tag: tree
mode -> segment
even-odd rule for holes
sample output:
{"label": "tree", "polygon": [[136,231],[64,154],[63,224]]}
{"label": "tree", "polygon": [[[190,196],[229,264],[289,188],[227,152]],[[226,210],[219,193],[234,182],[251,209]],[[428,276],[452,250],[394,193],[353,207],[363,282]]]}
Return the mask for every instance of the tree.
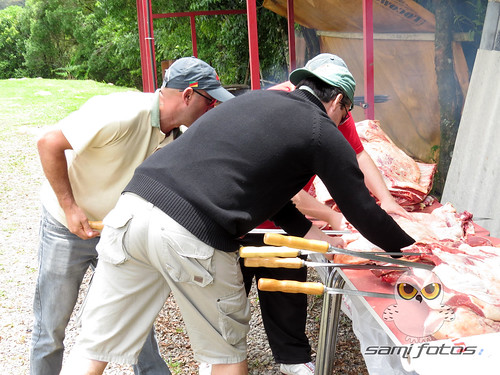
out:
{"label": "tree", "polygon": [[24,61],[23,57],[24,45],[23,41],[25,38],[20,22],[21,16],[23,12],[22,8],[18,6],[12,6],[0,11],[0,79],[16,77],[22,77],[23,73],[22,66]]}
{"label": "tree", "polygon": [[72,35],[72,31],[78,27],[75,15],[79,13],[78,5],[68,0],[29,0],[26,4],[26,11],[24,15],[25,22],[29,25],[30,35],[26,43],[25,56],[26,67],[29,74],[50,78],[56,77],[56,70],[65,66],[70,60],[76,46],[76,42]]}
{"label": "tree", "polygon": [[456,77],[455,72],[452,46],[453,38],[453,23],[454,19],[450,0],[435,0],[435,7],[436,26],[435,49],[435,62],[437,79],[440,114],[440,131],[441,135],[440,146],[440,152],[437,173],[434,182],[434,191],[436,195],[441,196],[452,157],[455,141],[458,131],[460,121],[463,102],[463,98],[460,86]]}

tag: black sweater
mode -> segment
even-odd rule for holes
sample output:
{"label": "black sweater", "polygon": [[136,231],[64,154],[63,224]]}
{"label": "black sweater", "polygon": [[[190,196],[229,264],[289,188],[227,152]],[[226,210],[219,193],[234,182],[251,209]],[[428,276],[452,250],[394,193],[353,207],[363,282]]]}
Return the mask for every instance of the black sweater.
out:
{"label": "black sweater", "polygon": [[136,171],[125,191],[134,193],[154,204],[204,242],[220,250],[233,251],[238,250],[238,239],[269,218],[291,235],[304,236],[312,225],[289,200],[316,174],[321,178],[344,215],[368,240],[388,251],[396,251],[415,242],[375,202],[365,186],[363,175],[358,166],[354,151],[327,115],[321,102],[308,92],[296,90],[291,93],[275,91],[256,91],[240,96],[220,105],[199,118],[182,137],[149,157]]}

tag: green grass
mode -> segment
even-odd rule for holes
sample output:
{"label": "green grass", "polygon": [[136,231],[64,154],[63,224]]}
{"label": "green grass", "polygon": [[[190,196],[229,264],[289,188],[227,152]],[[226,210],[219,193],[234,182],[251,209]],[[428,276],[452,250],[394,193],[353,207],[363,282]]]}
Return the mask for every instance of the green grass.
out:
{"label": "green grass", "polygon": [[120,91],[137,90],[132,88],[119,87],[93,81],[59,80],[35,78],[35,79],[23,78],[25,79],[14,79],[0,80],[0,132],[23,126],[33,126],[40,127],[53,124],[77,109],[90,98],[97,95],[103,95]]}

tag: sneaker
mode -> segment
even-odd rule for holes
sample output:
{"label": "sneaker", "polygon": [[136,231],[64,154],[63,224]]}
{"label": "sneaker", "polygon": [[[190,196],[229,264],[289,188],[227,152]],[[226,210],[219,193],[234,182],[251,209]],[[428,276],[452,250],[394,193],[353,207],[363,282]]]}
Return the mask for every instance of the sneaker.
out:
{"label": "sneaker", "polygon": [[280,366],[280,372],[286,375],[314,375],[315,369],[315,365],[311,362],[307,362],[309,363],[295,364],[281,364]]}
{"label": "sneaker", "polygon": [[212,365],[207,363],[200,363],[199,368],[199,375],[211,375]]}

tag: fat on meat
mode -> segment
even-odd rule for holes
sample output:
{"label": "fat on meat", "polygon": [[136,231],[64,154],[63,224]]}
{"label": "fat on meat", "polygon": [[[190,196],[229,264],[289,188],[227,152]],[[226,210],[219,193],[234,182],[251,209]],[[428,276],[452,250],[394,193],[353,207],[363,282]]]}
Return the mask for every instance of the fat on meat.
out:
{"label": "fat on meat", "polygon": [[451,339],[476,335],[500,332],[500,322],[495,321],[480,316],[469,309],[464,307],[457,307],[455,311],[455,319],[449,322],[445,322],[439,330],[433,334],[434,338],[439,340],[444,339]]}

